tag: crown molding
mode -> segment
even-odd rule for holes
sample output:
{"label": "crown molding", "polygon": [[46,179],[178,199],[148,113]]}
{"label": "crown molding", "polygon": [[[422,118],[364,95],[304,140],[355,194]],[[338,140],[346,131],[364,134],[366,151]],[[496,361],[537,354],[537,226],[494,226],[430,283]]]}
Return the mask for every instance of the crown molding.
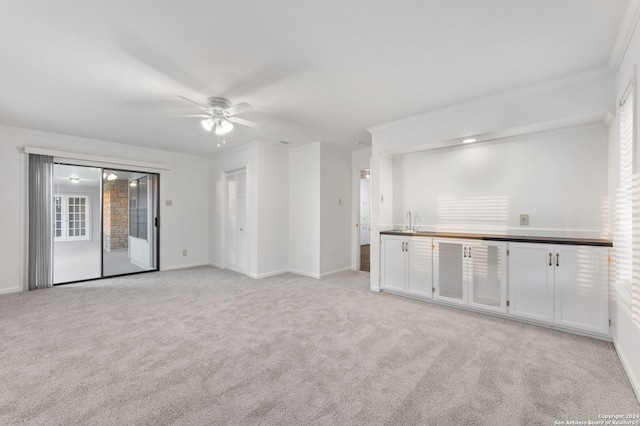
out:
{"label": "crown molding", "polygon": [[618,32],[608,63],[608,68],[613,72],[617,72],[621,64],[639,20],[640,18],[640,0],[629,0],[622,19]]}

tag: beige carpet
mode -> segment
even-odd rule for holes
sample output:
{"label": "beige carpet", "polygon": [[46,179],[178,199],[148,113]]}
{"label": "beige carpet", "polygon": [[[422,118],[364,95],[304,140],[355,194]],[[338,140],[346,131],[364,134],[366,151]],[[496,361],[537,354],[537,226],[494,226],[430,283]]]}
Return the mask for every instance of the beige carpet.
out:
{"label": "beige carpet", "polygon": [[472,424],[505,425],[553,424],[554,420],[597,420],[599,414],[640,413],[640,409],[611,343],[412,300],[368,291],[368,273],[348,272],[319,280],[288,274],[258,281],[226,271],[205,267],[179,271],[145,274],[0,296],[0,423],[53,425],[266,424],[371,425],[382,424],[468,425]]}

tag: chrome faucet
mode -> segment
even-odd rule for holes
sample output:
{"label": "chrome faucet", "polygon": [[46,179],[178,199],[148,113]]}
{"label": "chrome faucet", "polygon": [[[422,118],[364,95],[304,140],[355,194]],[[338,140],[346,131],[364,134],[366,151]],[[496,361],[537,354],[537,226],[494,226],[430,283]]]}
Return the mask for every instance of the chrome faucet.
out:
{"label": "chrome faucet", "polygon": [[407,212],[406,216],[409,217],[409,225],[408,229],[411,230],[412,230],[412,215],[410,211],[407,211]]}

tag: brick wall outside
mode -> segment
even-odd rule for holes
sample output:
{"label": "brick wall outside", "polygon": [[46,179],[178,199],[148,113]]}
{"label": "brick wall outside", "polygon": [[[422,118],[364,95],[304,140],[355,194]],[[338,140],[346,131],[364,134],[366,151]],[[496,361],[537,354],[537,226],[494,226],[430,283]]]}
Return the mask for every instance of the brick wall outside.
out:
{"label": "brick wall outside", "polygon": [[103,196],[104,213],[103,220],[104,248],[108,251],[115,249],[128,248],[129,207],[128,205],[129,193],[128,180],[118,179],[110,181],[104,181]]}

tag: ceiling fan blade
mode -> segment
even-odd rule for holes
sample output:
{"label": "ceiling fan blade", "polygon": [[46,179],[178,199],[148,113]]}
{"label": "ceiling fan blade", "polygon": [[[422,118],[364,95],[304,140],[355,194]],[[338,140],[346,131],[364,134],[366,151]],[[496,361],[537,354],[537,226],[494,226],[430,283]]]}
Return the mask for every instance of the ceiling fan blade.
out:
{"label": "ceiling fan blade", "polygon": [[233,123],[245,126],[256,128],[260,128],[263,126],[259,124],[248,120],[236,117],[227,117],[227,120]]}
{"label": "ceiling fan blade", "polygon": [[184,115],[171,115],[171,117],[183,118],[187,117],[202,118],[208,118],[212,117],[210,115],[202,114],[188,114]]}
{"label": "ceiling fan blade", "polygon": [[250,110],[254,108],[246,102],[242,102],[235,105],[233,105],[228,108],[224,109],[225,115],[231,116],[244,112],[245,112]]}
{"label": "ceiling fan blade", "polygon": [[176,95],[176,96],[189,102],[197,106],[204,111],[207,111],[208,113],[208,107],[200,104],[197,102],[185,97],[180,95]]}

